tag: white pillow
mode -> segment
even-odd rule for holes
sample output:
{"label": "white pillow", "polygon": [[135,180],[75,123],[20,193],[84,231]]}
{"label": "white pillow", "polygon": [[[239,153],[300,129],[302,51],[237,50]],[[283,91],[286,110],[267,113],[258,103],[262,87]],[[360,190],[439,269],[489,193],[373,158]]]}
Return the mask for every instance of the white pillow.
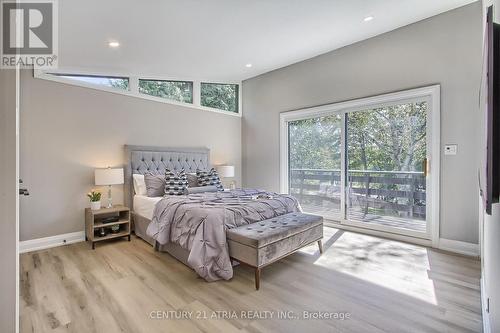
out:
{"label": "white pillow", "polygon": [[144,175],[138,174],[133,174],[133,182],[134,190],[135,194],[140,195],[147,195],[147,191],[145,181]]}

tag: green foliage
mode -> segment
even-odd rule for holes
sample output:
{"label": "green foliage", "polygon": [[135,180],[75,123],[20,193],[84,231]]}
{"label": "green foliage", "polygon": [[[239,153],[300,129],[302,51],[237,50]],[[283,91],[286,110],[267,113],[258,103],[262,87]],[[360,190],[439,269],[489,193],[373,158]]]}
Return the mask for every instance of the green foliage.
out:
{"label": "green foliage", "polygon": [[[425,139],[427,102],[401,104],[359,112],[349,113],[347,117],[347,154],[349,170],[369,170],[422,171],[422,162],[426,155],[426,144]],[[341,165],[340,147],[342,121],[339,115],[330,116],[294,121],[289,123],[289,134],[290,168],[331,169],[339,170]]]}
{"label": "green foliage", "polygon": [[238,85],[230,84],[201,83],[201,105],[204,106],[218,109],[238,113]]}
{"label": "green foliage", "polygon": [[110,86],[116,88],[126,90],[130,89],[129,88],[129,80],[124,78],[110,78],[109,80],[108,78],[109,84]]}
{"label": "green foliage", "polygon": [[[193,82],[181,81],[143,80],[139,79],[139,92],[144,94],[186,103],[193,103]],[[204,106],[232,112],[238,113],[239,95],[239,85],[230,84],[201,83],[201,105]],[[129,83],[128,79],[112,78],[108,78],[108,85],[115,88],[129,90]]]}
{"label": "green foliage", "polygon": [[427,102],[402,104],[349,114],[347,122],[348,136],[348,154],[349,168],[358,170],[418,171],[422,171],[422,163],[426,155],[426,120]]}
{"label": "green foliage", "polygon": [[340,153],[341,127],[341,116],[336,115],[318,118],[313,118],[291,122],[289,124],[289,151],[290,158],[289,162],[290,168],[325,169],[340,169],[341,158]]}
{"label": "green foliage", "polygon": [[193,99],[192,82],[178,81],[170,81],[148,80],[139,80],[139,92],[145,94],[177,101],[182,102],[189,103],[193,103]]}
{"label": "green foliage", "polygon": [[87,193],[87,197],[89,198],[91,202],[97,202],[101,200],[101,193],[97,191],[93,190],[91,192]]}

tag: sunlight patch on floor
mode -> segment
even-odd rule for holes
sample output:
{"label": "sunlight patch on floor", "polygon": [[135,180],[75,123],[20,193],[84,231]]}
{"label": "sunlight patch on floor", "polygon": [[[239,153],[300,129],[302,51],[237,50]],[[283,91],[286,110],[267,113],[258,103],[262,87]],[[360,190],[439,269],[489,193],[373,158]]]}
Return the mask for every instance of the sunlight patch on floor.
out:
{"label": "sunlight patch on floor", "polygon": [[[423,247],[351,232],[346,232],[325,226],[323,242],[324,249],[329,255],[318,256],[313,264],[341,272],[369,282],[421,300],[432,304],[437,305],[434,283],[429,277],[430,266],[427,248]],[[318,247],[313,245],[300,251],[312,255],[318,255]]]}

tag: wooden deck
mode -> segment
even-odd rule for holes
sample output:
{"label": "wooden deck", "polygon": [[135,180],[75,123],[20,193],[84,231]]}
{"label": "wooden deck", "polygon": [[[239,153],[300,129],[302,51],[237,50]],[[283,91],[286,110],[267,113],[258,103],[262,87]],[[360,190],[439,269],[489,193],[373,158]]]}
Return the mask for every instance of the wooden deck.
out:
{"label": "wooden deck", "polygon": [[[426,180],[423,172],[405,171],[380,171],[348,170],[346,193],[348,209],[347,214],[350,221],[361,223],[367,226],[382,226],[425,233],[427,228],[426,223]],[[343,190],[341,184],[341,170],[325,169],[291,169],[290,174],[290,193],[298,199],[304,211],[320,215],[332,220],[340,220],[341,193]]]}
{"label": "wooden deck", "polygon": [[[349,211],[351,215],[350,219],[365,223],[373,223],[420,231],[425,231],[426,225],[426,179],[423,172],[403,171],[376,171],[348,170],[346,187],[347,205],[354,208]],[[328,213],[328,208],[322,207],[340,207],[341,201],[341,194],[344,190],[341,183],[341,171],[324,169],[291,169],[290,174],[290,193],[299,199],[303,207],[311,205],[311,212],[315,211]]]}
{"label": "wooden deck", "polygon": [[[426,221],[419,219],[413,219],[390,216],[385,216],[373,214],[367,214],[365,215],[361,212],[354,209],[348,209],[348,216],[351,221],[363,223],[369,225],[383,226],[409,230],[426,233]],[[339,209],[331,208],[315,204],[301,204],[302,208],[305,212],[322,216],[327,219],[340,220],[341,217]]]}

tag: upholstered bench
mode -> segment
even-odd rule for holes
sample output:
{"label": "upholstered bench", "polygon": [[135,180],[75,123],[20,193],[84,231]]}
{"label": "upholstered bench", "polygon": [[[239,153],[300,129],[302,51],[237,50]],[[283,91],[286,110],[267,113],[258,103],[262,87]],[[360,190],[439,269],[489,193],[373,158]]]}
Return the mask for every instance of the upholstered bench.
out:
{"label": "upholstered bench", "polygon": [[255,268],[255,286],[258,291],[260,284],[260,274],[262,268],[293,253],[301,248],[306,246],[314,242],[318,242],[320,253],[323,253],[322,243],[323,233],[323,217],[301,213],[290,213],[288,214],[227,230],[226,235],[229,248],[229,253],[232,259]]}

